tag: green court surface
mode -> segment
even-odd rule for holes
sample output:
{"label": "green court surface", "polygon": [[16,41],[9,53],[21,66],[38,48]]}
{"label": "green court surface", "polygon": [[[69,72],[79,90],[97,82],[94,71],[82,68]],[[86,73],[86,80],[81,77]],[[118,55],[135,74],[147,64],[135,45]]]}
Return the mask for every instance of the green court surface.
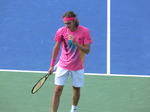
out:
{"label": "green court surface", "polygon": [[[90,74],[92,75],[85,75],[85,85],[82,89],[81,94],[81,98],[78,107],[77,112],[150,112],[150,78],[148,77],[131,77],[109,76],[100,76],[94,75]],[[53,92],[53,83],[54,75],[49,77],[49,78],[41,89],[36,93],[35,94],[31,94],[31,90],[33,86],[44,74],[42,73],[35,73],[13,72],[5,72],[1,71],[0,74],[0,112],[50,112],[51,104],[51,100]],[[69,112],[71,105],[71,99],[72,89],[70,83],[70,78],[69,78],[63,92],[58,112]]]}

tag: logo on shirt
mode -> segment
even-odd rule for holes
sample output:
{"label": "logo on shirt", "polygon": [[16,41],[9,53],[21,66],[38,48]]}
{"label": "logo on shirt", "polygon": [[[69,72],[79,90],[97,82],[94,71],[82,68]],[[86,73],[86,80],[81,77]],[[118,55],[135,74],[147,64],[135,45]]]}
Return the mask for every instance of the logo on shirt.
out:
{"label": "logo on shirt", "polygon": [[83,39],[81,38],[77,39],[81,41]]}

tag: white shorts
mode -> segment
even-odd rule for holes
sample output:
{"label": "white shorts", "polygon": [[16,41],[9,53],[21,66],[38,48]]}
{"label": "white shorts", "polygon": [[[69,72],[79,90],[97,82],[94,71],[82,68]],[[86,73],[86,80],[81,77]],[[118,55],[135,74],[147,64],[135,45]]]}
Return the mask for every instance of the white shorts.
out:
{"label": "white shorts", "polygon": [[55,78],[55,85],[63,85],[61,86],[65,85],[66,81],[69,76],[70,74],[71,76],[71,82],[72,86],[76,87],[80,87],[84,86],[84,69],[76,71],[70,71],[62,68],[58,66],[56,71]]}

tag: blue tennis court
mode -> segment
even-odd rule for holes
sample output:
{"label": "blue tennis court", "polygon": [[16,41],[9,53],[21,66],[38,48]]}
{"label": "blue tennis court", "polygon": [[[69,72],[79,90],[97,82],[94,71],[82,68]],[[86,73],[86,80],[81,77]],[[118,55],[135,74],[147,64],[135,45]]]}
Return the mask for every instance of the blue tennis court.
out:
{"label": "blue tennis court", "polygon": [[[49,78],[42,90],[35,95],[30,94],[30,90],[37,80],[48,70],[50,62],[52,48],[55,43],[53,40],[56,30],[64,25],[61,17],[63,13],[69,10],[74,11],[78,16],[81,25],[88,27],[90,30],[93,41],[91,45],[91,52],[86,56],[85,65],[86,83],[84,88],[83,86],[83,91],[79,108],[79,112],[122,112],[149,112],[150,99],[149,95],[150,91],[149,85],[150,81],[150,65],[149,67],[150,59],[149,45],[150,37],[149,39],[150,33],[149,31],[150,27],[149,16],[150,8],[150,0],[110,0],[110,65],[107,64],[108,60],[107,47],[107,18],[108,20],[107,4],[109,0],[95,0],[94,2],[91,0],[82,0],[78,1],[74,0],[70,2],[66,0],[61,1],[59,0],[14,0],[16,1],[8,0],[1,0],[0,3],[0,77],[0,89],[1,87],[0,96],[1,97],[0,104],[1,110],[5,112],[35,112],[42,111],[49,112],[50,107],[53,83],[53,77]],[[68,80],[66,87],[67,92],[63,94],[59,112],[64,112],[69,111],[71,100],[71,87]],[[110,67],[110,74],[107,73],[108,67]],[[37,73],[38,71],[42,71],[42,73]]]}

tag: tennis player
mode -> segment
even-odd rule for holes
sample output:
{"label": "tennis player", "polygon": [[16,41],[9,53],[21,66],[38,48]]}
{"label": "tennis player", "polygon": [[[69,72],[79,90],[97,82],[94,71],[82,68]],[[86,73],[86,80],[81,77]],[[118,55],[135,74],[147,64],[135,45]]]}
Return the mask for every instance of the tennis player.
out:
{"label": "tennis player", "polygon": [[57,58],[58,54],[60,50],[60,45],[62,49],[62,50],[55,76],[55,85],[54,92],[52,100],[52,105],[51,112],[57,112],[60,100],[60,97],[62,93],[63,88],[69,75],[71,75],[72,80],[71,82],[73,90],[72,101],[72,106],[70,112],[76,112],[77,107],[80,96],[80,87],[84,86],[84,55],[89,53],[90,51],[90,45],[92,42],[92,40],[90,34],[89,29],[80,25],[78,19],[75,17],[77,16],[73,11],[69,11],[63,14],[63,21],[65,26],[58,29],[55,36],[54,41],[55,39],[56,43],[54,46],[52,53],[52,57],[50,66],[49,71],[50,72],[52,73],[54,68],[55,62]]}

